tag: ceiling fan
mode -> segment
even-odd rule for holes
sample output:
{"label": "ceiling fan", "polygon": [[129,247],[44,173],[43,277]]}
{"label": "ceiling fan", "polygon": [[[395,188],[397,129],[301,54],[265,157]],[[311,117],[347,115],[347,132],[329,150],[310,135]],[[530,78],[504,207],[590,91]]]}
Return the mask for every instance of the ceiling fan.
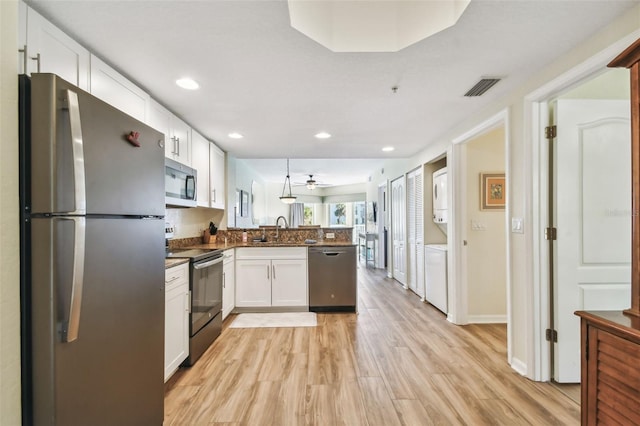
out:
{"label": "ceiling fan", "polygon": [[296,182],[292,185],[295,186],[306,186],[307,189],[312,190],[316,188],[316,187],[325,186],[329,186],[329,184],[320,183],[318,182],[314,179],[312,174],[308,174],[309,178],[304,183],[300,182]]}

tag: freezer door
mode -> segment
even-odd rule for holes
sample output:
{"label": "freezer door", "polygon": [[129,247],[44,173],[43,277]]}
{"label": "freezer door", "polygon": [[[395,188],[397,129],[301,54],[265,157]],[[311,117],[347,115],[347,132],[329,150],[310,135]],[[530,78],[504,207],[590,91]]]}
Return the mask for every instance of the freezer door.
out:
{"label": "freezer door", "polygon": [[32,198],[31,213],[94,214],[164,216],[164,136],[157,131],[52,74],[34,74],[31,79],[31,190]]}
{"label": "freezer door", "polygon": [[[74,218],[33,218],[31,225],[32,282],[30,286],[32,322],[31,336],[32,352],[32,371],[31,386],[34,424],[83,425],[161,425],[163,420],[164,350],[164,271],[163,220],[80,218],[85,221],[84,254],[77,250],[79,229]],[[67,332],[74,292],[78,287],[73,281],[78,261],[82,263],[82,289],[77,308],[79,315],[75,340],[68,339]]]}

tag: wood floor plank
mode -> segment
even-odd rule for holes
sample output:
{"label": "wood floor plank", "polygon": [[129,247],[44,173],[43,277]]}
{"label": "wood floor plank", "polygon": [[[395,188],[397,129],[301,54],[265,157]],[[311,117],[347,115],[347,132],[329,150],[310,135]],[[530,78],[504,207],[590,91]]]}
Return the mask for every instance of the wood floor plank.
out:
{"label": "wood floor plank", "polygon": [[401,424],[405,426],[410,426],[419,425],[430,426],[435,424],[419,400],[394,400],[393,402],[399,417]]}
{"label": "wood floor plank", "polygon": [[579,425],[580,405],[552,384],[531,381],[515,372],[507,363],[506,326],[502,324],[456,326],[448,322],[443,314],[391,279],[382,271],[362,267],[358,269],[359,314],[318,313],[318,327],[233,329],[228,327],[235,315],[225,320],[221,335],[193,367],[179,370],[165,386],[165,425],[189,425],[295,426],[308,424],[327,425],[518,425]]}
{"label": "wood floor plank", "polygon": [[291,353],[291,368],[288,373],[283,379],[279,397],[282,402],[278,407],[275,417],[281,419],[283,425],[296,425],[305,423],[306,401],[307,382],[308,356],[306,353]]}
{"label": "wood floor plank", "polygon": [[279,397],[282,383],[279,381],[264,381],[255,383],[254,390],[250,397],[248,407],[240,423],[250,425],[269,425],[278,426],[283,424],[282,419],[276,417],[276,413],[281,412],[281,401]]}
{"label": "wood floor plank", "polygon": [[318,385],[308,385],[307,390],[306,417],[306,424],[319,426],[328,425],[336,425],[338,418],[336,412],[334,386],[331,384],[322,384]]}
{"label": "wood floor plank", "polygon": [[337,422],[338,425],[351,426],[366,426],[369,424],[367,420],[365,406],[357,379],[345,379],[334,385]]}
{"label": "wood floor plank", "polygon": [[392,426],[401,424],[392,401],[385,384],[381,378],[373,377],[365,377],[359,379],[359,384],[363,397],[363,401],[369,426]]}

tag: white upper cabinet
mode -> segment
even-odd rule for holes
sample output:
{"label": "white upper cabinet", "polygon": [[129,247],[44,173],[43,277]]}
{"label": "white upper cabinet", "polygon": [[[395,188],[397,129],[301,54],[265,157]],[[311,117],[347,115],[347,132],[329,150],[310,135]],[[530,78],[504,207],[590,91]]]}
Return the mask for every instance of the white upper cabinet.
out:
{"label": "white upper cabinet", "polygon": [[191,127],[185,122],[174,115],[171,116],[169,139],[165,144],[165,155],[183,164],[190,166],[192,165],[191,146]]}
{"label": "white upper cabinet", "polygon": [[209,188],[210,194],[210,207],[214,208],[223,209],[225,208],[225,153],[212,143],[211,143],[209,148],[210,156],[209,158],[210,170],[209,176],[210,180]]}
{"label": "white upper cabinet", "polygon": [[191,166],[191,129],[188,124],[178,118],[170,111],[153,99],[151,99],[149,105],[149,111],[147,124],[161,132],[165,135],[165,157],[172,159],[186,165]]}
{"label": "white upper cabinet", "polygon": [[167,109],[152,98],[151,98],[149,103],[147,124],[157,130],[163,133],[165,138],[165,156],[169,157],[172,150],[168,148],[170,135],[170,130],[172,113]]}
{"label": "white upper cabinet", "polygon": [[211,143],[196,131],[192,129],[192,167],[197,170],[197,206],[208,207],[210,206],[209,187],[210,182],[209,175],[210,171],[209,152]]}
{"label": "white upper cabinet", "polygon": [[142,122],[146,122],[148,105],[150,101],[150,96],[141,89],[132,83],[118,72],[94,55],[91,55],[91,79],[90,92],[95,96]]}
{"label": "white upper cabinet", "polygon": [[[19,11],[19,28],[18,35],[20,55],[19,72],[29,74],[39,72],[53,73],[84,90],[89,91],[90,59],[90,52],[32,9],[20,2]],[[26,62],[26,73],[24,68]]]}

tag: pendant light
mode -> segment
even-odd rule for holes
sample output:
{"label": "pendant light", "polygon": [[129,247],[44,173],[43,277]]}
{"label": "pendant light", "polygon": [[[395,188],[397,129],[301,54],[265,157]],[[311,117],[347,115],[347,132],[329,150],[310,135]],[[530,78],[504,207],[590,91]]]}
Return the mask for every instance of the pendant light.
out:
{"label": "pendant light", "polygon": [[[279,197],[282,202],[286,204],[291,204],[295,202],[296,198],[296,197],[292,195],[291,190],[290,178],[289,171],[289,159],[287,159],[287,173],[284,184],[282,194],[283,195]],[[286,189],[288,185],[288,194],[284,194]]]}

